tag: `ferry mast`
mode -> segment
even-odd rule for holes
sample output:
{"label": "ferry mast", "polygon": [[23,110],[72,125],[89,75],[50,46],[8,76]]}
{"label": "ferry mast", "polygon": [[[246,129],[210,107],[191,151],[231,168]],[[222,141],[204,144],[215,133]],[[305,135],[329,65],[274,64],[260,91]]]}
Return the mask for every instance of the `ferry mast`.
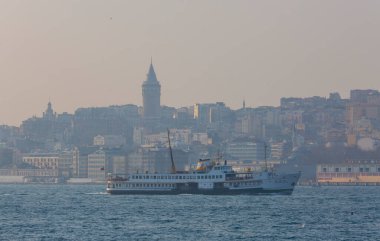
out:
{"label": "ferry mast", "polygon": [[169,129],[167,129],[168,137],[169,148],[170,152],[171,162],[171,173],[175,174],[176,173],[176,169],[175,164],[173,159],[173,155],[172,150],[170,139],[170,133]]}

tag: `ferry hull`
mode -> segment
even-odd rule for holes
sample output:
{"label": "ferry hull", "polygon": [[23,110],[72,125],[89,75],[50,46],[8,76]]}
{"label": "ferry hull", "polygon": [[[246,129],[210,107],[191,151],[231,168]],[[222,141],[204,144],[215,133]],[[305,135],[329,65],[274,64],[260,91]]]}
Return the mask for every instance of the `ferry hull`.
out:
{"label": "ferry hull", "polygon": [[253,188],[251,189],[236,189],[202,190],[199,189],[195,190],[139,190],[107,189],[107,193],[115,195],[178,195],[182,194],[205,195],[253,195],[272,194],[291,195],[294,189],[274,189],[268,190],[261,188]]}

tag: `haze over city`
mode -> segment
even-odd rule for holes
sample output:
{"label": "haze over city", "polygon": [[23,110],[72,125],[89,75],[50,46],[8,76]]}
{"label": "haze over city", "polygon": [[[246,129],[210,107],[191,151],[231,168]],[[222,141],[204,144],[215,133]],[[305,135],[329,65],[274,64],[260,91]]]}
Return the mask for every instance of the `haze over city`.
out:
{"label": "haze over city", "polygon": [[136,1],[100,1],[96,0],[74,1],[14,1],[6,0],[0,2],[0,63],[1,69],[0,124],[18,125],[30,116],[38,115],[44,110],[49,99],[53,102],[56,111],[73,113],[78,107],[136,104],[142,105],[141,83],[145,80],[152,55],[158,79],[162,86],[161,104],[177,107],[210,102],[222,101],[232,108],[240,108],[244,98],[248,106],[272,105],[277,107],[281,97],[328,96],[330,92],[338,92],[344,97],[348,97],[350,89],[380,89],[378,76],[380,49],[380,1],[322,1]]}
{"label": "haze over city", "polygon": [[380,126],[380,0],[121,0],[0,0],[0,197],[1,225],[0,240],[110,240],[308,240],[378,240],[380,236]]}

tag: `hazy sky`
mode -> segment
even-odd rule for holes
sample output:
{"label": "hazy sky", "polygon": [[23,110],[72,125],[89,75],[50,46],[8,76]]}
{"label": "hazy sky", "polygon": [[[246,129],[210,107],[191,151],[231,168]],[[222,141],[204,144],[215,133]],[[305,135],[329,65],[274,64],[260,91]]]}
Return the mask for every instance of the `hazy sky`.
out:
{"label": "hazy sky", "polygon": [[145,79],[152,55],[157,76],[162,86],[161,104],[178,107],[192,105],[197,102],[210,102],[223,101],[232,108],[239,108],[245,98],[247,106],[273,105],[278,106],[281,97],[327,96],[331,92],[338,91],[344,97],[348,97],[350,89],[380,89],[379,73],[380,69],[380,1],[335,0],[301,1],[207,0],[148,1],[106,0],[0,0],[0,124],[20,125],[21,121],[34,115],[41,116],[50,98],[55,111],[72,113],[79,107],[118,105],[131,103],[142,105],[141,83]]}

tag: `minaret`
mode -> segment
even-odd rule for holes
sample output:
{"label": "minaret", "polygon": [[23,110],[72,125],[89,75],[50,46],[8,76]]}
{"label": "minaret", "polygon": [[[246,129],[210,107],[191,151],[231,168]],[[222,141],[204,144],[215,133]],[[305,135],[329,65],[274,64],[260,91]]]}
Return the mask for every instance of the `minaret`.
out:
{"label": "minaret", "polygon": [[145,123],[152,122],[159,120],[160,116],[160,100],[161,88],[160,84],[157,79],[152,62],[151,60],[151,62],[147,76],[146,80],[144,81],[142,85],[143,107],[143,116]]}

